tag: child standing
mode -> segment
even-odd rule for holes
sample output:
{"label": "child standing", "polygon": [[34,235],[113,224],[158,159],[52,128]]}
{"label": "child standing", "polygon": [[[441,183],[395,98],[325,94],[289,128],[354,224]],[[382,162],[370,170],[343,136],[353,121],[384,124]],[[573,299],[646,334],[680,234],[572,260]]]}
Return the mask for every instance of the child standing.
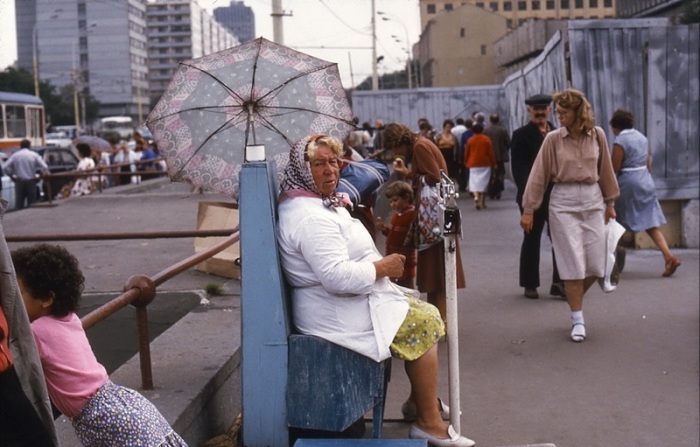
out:
{"label": "child standing", "polygon": [[13,251],[12,256],[20,289],[27,311],[45,375],[50,398],[59,411],[70,418],[77,435],[84,446],[119,446],[134,445],[154,447],[177,446],[188,446],[170,426],[154,405],[139,393],[111,382],[104,367],[95,358],[79,318],[75,312],[78,308],[84,285],[84,278],[76,258],[63,247],[44,244],[39,244]]}
{"label": "child standing", "polygon": [[395,181],[387,186],[385,194],[394,213],[389,228],[384,224],[381,217],[377,217],[376,226],[386,237],[386,255],[397,253],[406,256],[403,277],[391,280],[402,286],[413,289],[415,284],[417,256],[416,245],[410,230],[415,219],[416,210],[413,204],[414,197],[411,185],[403,181]]}

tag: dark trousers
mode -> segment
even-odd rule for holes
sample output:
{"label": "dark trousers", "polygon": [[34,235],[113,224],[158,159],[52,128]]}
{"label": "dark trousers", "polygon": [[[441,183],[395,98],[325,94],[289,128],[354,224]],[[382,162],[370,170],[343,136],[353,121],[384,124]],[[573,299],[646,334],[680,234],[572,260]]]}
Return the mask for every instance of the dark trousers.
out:
{"label": "dark trousers", "polygon": [[13,366],[6,371],[0,373],[0,447],[54,447],[47,430],[23,390],[15,371]]}
{"label": "dark trousers", "polygon": [[[528,233],[524,233],[520,256],[519,282],[521,287],[534,289],[540,286],[539,266],[540,264],[540,248],[541,238],[545,223],[548,223],[548,208],[543,206],[533,214],[533,229]],[[552,248],[552,283],[561,283],[557,267],[554,251]],[[521,206],[520,210],[522,215],[523,210]],[[547,233],[549,237],[549,226]]]}
{"label": "dark trousers", "polygon": [[15,181],[15,208],[19,210],[25,208],[25,200],[26,202],[26,207],[30,206],[37,200],[37,182],[33,179],[28,180],[19,180]]}

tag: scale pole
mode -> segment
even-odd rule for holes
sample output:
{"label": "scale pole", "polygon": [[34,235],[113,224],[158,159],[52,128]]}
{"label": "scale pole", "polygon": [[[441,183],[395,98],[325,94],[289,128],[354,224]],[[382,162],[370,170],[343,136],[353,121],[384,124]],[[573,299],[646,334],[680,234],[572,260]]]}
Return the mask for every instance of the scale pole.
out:
{"label": "scale pole", "polygon": [[445,254],[445,276],[446,298],[447,329],[448,366],[450,421],[457,433],[461,433],[460,375],[459,354],[459,330],[456,273],[457,247],[458,239],[461,235],[461,214],[456,202],[457,196],[454,183],[445,173],[441,172],[442,206],[444,210],[443,217],[443,234]]}

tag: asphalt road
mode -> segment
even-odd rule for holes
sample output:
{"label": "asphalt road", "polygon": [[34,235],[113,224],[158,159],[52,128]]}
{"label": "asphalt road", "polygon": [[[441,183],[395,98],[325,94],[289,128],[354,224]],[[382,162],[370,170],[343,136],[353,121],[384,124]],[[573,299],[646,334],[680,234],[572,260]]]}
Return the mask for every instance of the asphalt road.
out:
{"label": "asphalt road", "polygon": [[[629,250],[620,285],[614,293],[605,294],[596,285],[588,292],[584,305],[589,340],[578,345],[569,341],[569,312],[565,302],[548,296],[550,269],[549,244],[543,244],[541,299],[525,299],[518,285],[518,256],[521,237],[513,186],[509,183],[501,201],[490,201],[486,210],[476,211],[470,198],[460,198],[464,235],[461,245],[468,287],[459,291],[459,351],[463,432],[484,447],[552,443],[559,447],[698,447],[700,422],[699,365],[699,250],[693,249],[674,250],[683,263],[673,278],[662,278],[663,262],[659,251]],[[41,206],[5,215],[6,235],[88,232],[177,230],[195,229],[198,201],[226,199],[214,194],[190,194],[188,186],[152,181],[155,187],[128,194],[114,191],[66,201],[54,206]],[[86,274],[86,293],[118,294],[129,276],[138,272],[151,276],[194,252],[192,239],[60,242],[76,254]],[[401,404],[408,393],[408,382],[400,362],[395,362],[386,411],[385,436],[396,438],[405,437],[409,425],[399,421]],[[222,285],[226,293],[238,294],[238,282],[190,270],[166,283],[161,291],[201,291],[209,282]],[[441,344],[440,391],[447,400],[446,344]],[[388,218],[384,203],[378,204],[378,212]],[[24,244],[10,243],[11,248]]]}

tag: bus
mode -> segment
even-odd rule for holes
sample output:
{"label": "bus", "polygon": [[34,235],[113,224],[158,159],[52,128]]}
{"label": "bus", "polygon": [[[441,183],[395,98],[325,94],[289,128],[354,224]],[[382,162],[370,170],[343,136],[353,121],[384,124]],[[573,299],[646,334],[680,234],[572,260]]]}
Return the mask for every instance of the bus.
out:
{"label": "bus", "polygon": [[0,92],[0,149],[15,147],[19,147],[21,140],[27,139],[31,142],[32,146],[43,146],[45,143],[45,114],[43,102],[39,97],[27,94],[11,92]]}
{"label": "bus", "polygon": [[109,116],[101,119],[101,126],[100,128],[101,132],[117,132],[121,138],[128,139],[133,132],[134,127],[132,118],[128,116]]}

